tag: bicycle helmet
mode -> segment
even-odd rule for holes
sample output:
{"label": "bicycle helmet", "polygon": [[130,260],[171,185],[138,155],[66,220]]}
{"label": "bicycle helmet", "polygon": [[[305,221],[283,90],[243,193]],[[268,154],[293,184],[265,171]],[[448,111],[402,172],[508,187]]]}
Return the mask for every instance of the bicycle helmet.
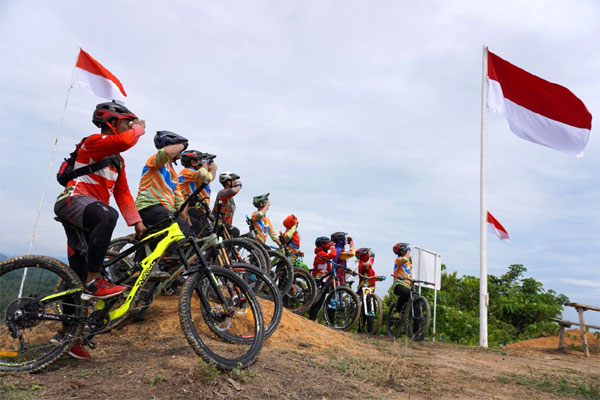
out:
{"label": "bicycle helmet", "polygon": [[318,247],[322,246],[325,244],[330,242],[330,238],[326,236],[319,236],[315,241],[315,246]]}
{"label": "bicycle helmet", "polygon": [[269,200],[269,197],[270,193],[265,193],[267,194],[264,194],[253,197],[253,205],[258,208],[259,208],[260,204],[265,202]]}
{"label": "bicycle helmet", "polygon": [[133,113],[126,107],[124,105],[120,104],[113,100],[112,102],[101,103],[97,105],[93,115],[92,121],[98,128],[102,128],[104,124],[108,123],[111,119],[130,119],[132,120],[137,119],[137,116]]}
{"label": "bicycle helmet", "polygon": [[359,260],[367,261],[370,257],[371,249],[369,248],[360,248],[355,251],[355,257]]}
{"label": "bicycle helmet", "polygon": [[224,187],[225,185],[225,183],[230,180],[236,180],[240,178],[240,176],[232,172],[226,171],[228,172],[224,172],[219,175],[219,181]]}
{"label": "bicycle helmet", "polygon": [[162,131],[157,131],[157,132],[154,138],[154,143],[157,149],[161,149],[169,145],[180,144],[184,144],[184,150],[187,149],[188,143],[188,139],[177,134],[169,131],[164,130]]}
{"label": "bicycle helmet", "polygon": [[181,153],[181,159],[182,165],[187,168],[188,168],[192,166],[191,162],[194,161],[198,161],[202,160],[203,154],[202,152],[195,150],[187,150]]}
{"label": "bicycle helmet", "polygon": [[396,243],[393,247],[393,252],[396,254],[400,256],[404,255],[405,251],[408,250],[409,250],[409,245],[408,243],[398,242],[400,243]]}
{"label": "bicycle helmet", "polygon": [[344,232],[336,232],[331,234],[331,241],[332,241],[337,244],[339,241],[343,240],[345,241],[348,233]]}

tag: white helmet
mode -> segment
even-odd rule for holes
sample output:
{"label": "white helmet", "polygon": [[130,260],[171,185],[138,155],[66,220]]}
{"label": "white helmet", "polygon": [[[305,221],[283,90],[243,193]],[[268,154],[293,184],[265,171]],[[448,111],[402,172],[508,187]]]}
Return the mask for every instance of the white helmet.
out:
{"label": "white helmet", "polygon": [[219,176],[219,181],[224,187],[225,185],[225,183],[230,180],[236,180],[240,178],[240,176],[232,172],[227,171],[222,173]]}

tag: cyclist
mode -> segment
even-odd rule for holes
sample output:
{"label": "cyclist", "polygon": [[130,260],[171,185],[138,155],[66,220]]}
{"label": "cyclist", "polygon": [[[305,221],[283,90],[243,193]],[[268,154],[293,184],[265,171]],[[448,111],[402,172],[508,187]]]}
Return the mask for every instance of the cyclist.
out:
{"label": "cyclist", "polygon": [[273,241],[281,248],[282,244],[278,237],[277,233],[273,227],[270,220],[266,215],[267,212],[270,206],[269,193],[261,195],[255,196],[253,199],[253,204],[257,209],[257,211],[253,213],[251,219],[253,223],[256,234],[256,238],[261,242],[266,244],[267,237],[270,236]]}
{"label": "cyclist", "polygon": [[[172,165],[177,160],[188,145],[188,139],[169,131],[157,131],[153,141],[158,151],[147,160],[142,172],[138,193],[135,204],[142,219],[146,225],[151,225],[171,216],[180,206],[185,201],[178,182],[178,177]],[[186,210],[175,219],[184,233],[189,233],[190,229]]]}
{"label": "cyclist", "polygon": [[[55,204],[54,211],[58,217],[83,230],[86,246],[79,243],[77,230],[65,225],[69,265],[84,283],[84,295],[99,298],[108,298],[122,293],[126,287],[111,284],[100,275],[107,249],[118,218],[118,212],[108,204],[112,192],[123,217],[129,226],[134,226],[136,235],[141,235],[146,229],[137,211],[127,183],[124,160],[120,153],[134,146],[145,132],[145,121],[140,119],[124,106],[113,101],[98,104],[93,114],[92,121],[102,132],[86,137],[77,153],[75,168],[88,166],[111,157],[110,163],[95,172],[79,176],[69,181]],[[80,338],[69,351],[70,356],[80,359],[89,358],[90,354],[82,347]],[[51,341],[56,344],[64,339],[68,326],[63,325],[63,329]]]}
{"label": "cyclist", "polygon": [[313,263],[313,267],[312,274],[315,279],[321,278],[329,272],[331,271],[331,266],[320,257],[322,257],[330,259],[334,259],[337,254],[334,244],[329,237],[325,236],[319,236],[315,241],[315,251],[314,249],[315,257]]}
{"label": "cyclist", "polygon": [[299,257],[303,257],[304,253],[300,249],[300,237],[298,231],[297,232],[299,221],[295,215],[291,214],[283,220],[283,224],[286,229],[280,236],[284,244],[287,249],[289,254],[288,258],[293,265],[298,261]]}
{"label": "cyclist", "polygon": [[[374,262],[375,253],[369,248],[359,248],[356,252],[356,257],[359,261],[358,269],[359,277],[359,286],[364,284],[368,287],[374,292],[375,289],[376,275],[372,267]],[[368,279],[363,278],[363,276],[368,276]]]}
{"label": "cyclist", "polygon": [[[315,241],[315,251],[314,249],[315,257],[313,263],[313,267],[312,274],[315,279],[321,278],[331,271],[331,267],[329,263],[325,262],[321,257],[330,259],[330,260],[334,259],[337,255],[336,249],[333,243],[328,236],[320,236]],[[327,289],[323,287],[323,291],[315,302],[311,307],[309,313],[309,319],[315,321],[327,293]]]}
{"label": "cyclist", "polygon": [[[353,241],[351,237],[347,236],[348,234],[344,232],[336,232],[331,235],[331,240],[334,244],[336,249],[336,257],[332,260],[336,263],[340,264],[344,267],[346,267],[346,260],[354,256],[355,254],[354,245]],[[336,272],[339,279],[340,285],[345,285],[346,280],[345,279],[346,272],[345,272],[344,268],[338,268]],[[348,251],[345,249],[347,244],[349,247]]]}
{"label": "cyclist", "polygon": [[233,198],[239,193],[242,187],[242,182],[239,180],[240,176],[232,172],[227,171],[220,174],[219,177],[219,182],[225,187],[217,193],[213,210],[215,212],[220,210],[223,211],[222,221],[228,229],[230,233],[233,237],[238,237],[240,233],[239,229],[233,226],[233,217],[235,212],[236,206]]}
{"label": "cyclist", "polygon": [[392,285],[394,294],[398,295],[397,311],[401,312],[405,304],[410,298],[411,282],[401,278],[412,279],[412,266],[410,256],[410,248],[408,243],[398,242],[393,247],[393,251],[397,256],[396,261],[395,259],[393,274],[394,280]]}
{"label": "cyclist", "polygon": [[[181,153],[181,162],[184,168],[179,174],[178,180],[181,191],[184,197],[191,195],[201,184],[208,184],[214,179],[217,168],[217,164],[211,162],[210,165],[204,158],[204,153],[194,150],[186,150]],[[188,213],[193,231],[198,234],[202,230],[203,212],[199,210],[197,206],[188,208]],[[200,198],[203,199],[202,194],[200,194]],[[207,189],[205,188],[203,192]]]}

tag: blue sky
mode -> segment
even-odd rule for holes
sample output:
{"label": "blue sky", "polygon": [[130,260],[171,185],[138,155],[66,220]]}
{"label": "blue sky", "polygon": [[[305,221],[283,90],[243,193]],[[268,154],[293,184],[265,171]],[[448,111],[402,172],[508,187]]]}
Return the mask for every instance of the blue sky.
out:
{"label": "blue sky", "polygon": [[[191,148],[218,154],[219,171],[236,171],[244,181],[234,222],[245,231],[244,215],[252,213],[251,196],[271,192],[270,218],[279,230],[284,217],[292,212],[299,217],[303,251],[311,256],[315,237],[342,230],[350,233],[359,247],[372,247],[376,253],[375,271],[389,276],[394,258],[390,247],[401,240],[438,252],[450,271],[479,276],[479,165],[482,46],[532,73],[570,88],[595,116],[600,115],[600,41],[600,5],[595,1],[463,1],[394,2],[390,1],[198,1],[104,1],[5,1],[0,5],[0,154],[0,216],[0,252],[15,255],[27,252],[76,56],[80,45],[119,77],[128,94],[127,105],[147,122],[147,132],[138,145],[124,154],[131,190],[135,197],[142,164],[153,153],[152,135],[157,130],[168,129],[190,138]],[[527,275],[579,303],[600,304],[600,144],[594,126],[583,160],[517,138],[501,115],[488,115],[488,208],[510,233],[512,241],[504,244],[489,236],[489,273],[500,275],[513,263],[525,264]],[[71,93],[43,206],[33,253],[63,256],[66,248],[61,226],[53,220],[52,205],[61,188],[53,178],[59,161],[69,153],[80,138],[96,132],[90,118],[95,105],[103,100],[75,88]],[[131,233],[121,219],[114,235]],[[389,283],[379,284],[377,291],[383,296]]]}

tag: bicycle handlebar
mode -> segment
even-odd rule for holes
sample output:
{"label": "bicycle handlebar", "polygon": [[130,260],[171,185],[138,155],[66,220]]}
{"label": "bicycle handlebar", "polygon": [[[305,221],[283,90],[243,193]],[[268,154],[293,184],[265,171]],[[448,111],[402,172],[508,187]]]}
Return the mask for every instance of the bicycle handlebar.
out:
{"label": "bicycle handlebar", "polygon": [[391,276],[395,278],[403,280],[412,282],[413,283],[421,283],[433,286],[435,286],[435,283],[431,282],[424,281],[420,280],[410,279],[412,278],[407,278],[392,274]]}

